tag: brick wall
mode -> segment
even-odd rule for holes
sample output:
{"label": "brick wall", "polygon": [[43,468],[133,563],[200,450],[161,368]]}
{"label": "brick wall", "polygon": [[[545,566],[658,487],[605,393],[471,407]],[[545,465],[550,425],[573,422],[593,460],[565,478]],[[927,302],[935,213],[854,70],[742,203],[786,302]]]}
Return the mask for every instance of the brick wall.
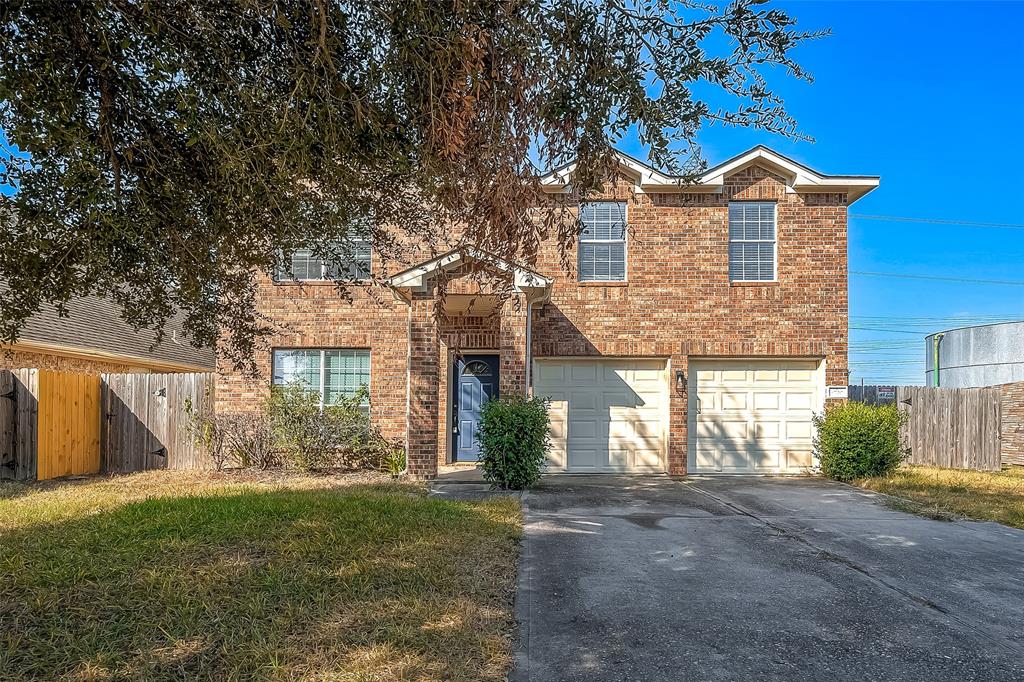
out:
{"label": "brick wall", "polygon": [[1001,429],[1001,454],[1003,464],[1024,465],[1024,381],[1001,385],[1001,410],[1002,414]]}
{"label": "brick wall", "polygon": [[[554,279],[551,301],[532,313],[532,355],[537,358],[582,355],[665,357],[673,369],[686,368],[690,356],[757,356],[825,358],[827,384],[847,384],[847,247],[846,196],[841,194],[789,194],[782,179],[757,165],[728,177],[722,194],[635,194],[631,185],[611,186],[606,197],[628,201],[628,282],[611,285],[578,284],[575,272],[565,273],[554,239],[542,244],[532,268]],[[429,473],[427,450],[435,462],[448,460],[448,411],[451,355],[454,349],[504,350],[525,334],[525,317],[447,319],[437,335],[409,366],[409,307],[381,288],[355,287],[350,300],[338,295],[333,284],[277,285],[265,280],[260,286],[261,312],[289,328],[270,339],[270,346],[371,348],[371,414],[388,435],[406,437],[406,371],[416,372],[409,410],[426,420],[425,405],[434,405],[427,423],[413,425],[424,447],[416,450],[416,468]],[[728,201],[758,199],[778,202],[778,283],[731,285],[728,278]],[[257,356],[261,378],[246,378],[223,367],[217,390],[219,410],[250,409],[265,394],[270,368],[270,349]],[[669,462],[672,474],[686,473],[686,391],[673,384],[670,394]],[[524,358],[502,357],[502,384],[519,387],[526,383]],[[448,292],[476,293],[456,282],[448,283]],[[424,397],[416,390],[431,381],[435,386]]]}
{"label": "brick wall", "polygon": [[394,301],[389,291],[356,285],[350,289],[350,298],[340,295],[333,283],[277,284],[264,278],[259,285],[260,312],[280,325],[280,330],[266,340],[267,347],[257,351],[255,361],[257,372],[256,376],[247,376],[222,363],[218,368],[216,402],[218,411],[233,412],[255,410],[268,393],[272,361],[271,351],[275,348],[339,348],[370,349],[370,377],[371,415],[386,436],[406,439],[406,388],[409,310],[405,304]]}

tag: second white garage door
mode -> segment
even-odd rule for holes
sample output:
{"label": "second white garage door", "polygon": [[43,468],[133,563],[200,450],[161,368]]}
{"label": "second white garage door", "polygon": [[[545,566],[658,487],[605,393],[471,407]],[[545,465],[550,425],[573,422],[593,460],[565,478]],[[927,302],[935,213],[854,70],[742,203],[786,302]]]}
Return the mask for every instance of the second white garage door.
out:
{"label": "second white garage door", "polygon": [[823,374],[818,361],[766,360],[690,361],[688,423],[689,439],[688,470],[695,473],[800,473],[812,464],[813,413],[821,410]]}
{"label": "second white garage door", "polygon": [[571,473],[660,473],[665,471],[668,380],[665,360],[539,360],[535,362],[534,395],[551,398],[551,446],[547,471]]}

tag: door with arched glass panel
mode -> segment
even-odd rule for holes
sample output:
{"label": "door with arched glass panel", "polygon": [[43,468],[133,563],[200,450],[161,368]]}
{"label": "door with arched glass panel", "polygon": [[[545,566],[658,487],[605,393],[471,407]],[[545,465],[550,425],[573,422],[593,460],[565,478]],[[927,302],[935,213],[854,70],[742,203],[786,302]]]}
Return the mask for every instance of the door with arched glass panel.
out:
{"label": "door with arched glass panel", "polygon": [[498,395],[498,375],[499,359],[497,355],[463,355],[455,359],[453,371],[452,410],[452,459],[457,462],[478,461],[480,456],[480,447],[477,435],[483,404],[488,400]]}

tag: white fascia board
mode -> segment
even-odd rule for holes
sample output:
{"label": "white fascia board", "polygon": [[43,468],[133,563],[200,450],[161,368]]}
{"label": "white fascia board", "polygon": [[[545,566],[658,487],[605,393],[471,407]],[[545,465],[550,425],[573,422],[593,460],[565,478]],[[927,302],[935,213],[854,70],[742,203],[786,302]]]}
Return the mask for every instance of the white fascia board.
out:
{"label": "white fascia board", "polygon": [[420,266],[405,273],[397,275],[389,280],[389,284],[394,287],[405,288],[421,288],[424,284],[424,280],[426,275],[438,269],[442,269],[447,266],[457,262],[461,260],[461,254],[457,252],[453,252],[436,258],[423,264]]}
{"label": "white fascia board", "polygon": [[[664,174],[630,157],[619,154],[620,163],[637,176],[637,188],[646,193],[702,193],[723,191],[726,177],[748,166],[761,162],[770,166],[786,179],[788,192],[802,193],[813,192],[840,192],[849,194],[849,204],[860,198],[879,185],[879,177],[872,176],[823,175],[797,163],[763,146],[758,146],[723,164],[710,169],[693,183],[687,183],[675,177]],[[541,184],[545,191],[556,193],[568,191],[570,177],[575,167],[574,163],[542,177]]]}
{"label": "white fascia board", "polygon": [[[637,186],[641,188],[649,185],[656,186],[670,185],[674,182],[672,177],[664,174],[649,166],[616,150],[615,154],[620,167],[635,177]],[[561,168],[551,172],[541,177],[540,182],[545,191],[554,192],[566,191],[571,182],[571,177],[575,170],[577,164],[573,162]]]}
{"label": "white fascia board", "polygon": [[513,273],[513,286],[520,291],[536,288],[549,288],[554,280],[531,271],[511,264],[499,258],[491,256],[471,247],[463,248],[435,258],[409,271],[388,279],[390,287],[421,290],[425,287],[427,276],[434,272],[456,266],[468,257],[502,271]]}

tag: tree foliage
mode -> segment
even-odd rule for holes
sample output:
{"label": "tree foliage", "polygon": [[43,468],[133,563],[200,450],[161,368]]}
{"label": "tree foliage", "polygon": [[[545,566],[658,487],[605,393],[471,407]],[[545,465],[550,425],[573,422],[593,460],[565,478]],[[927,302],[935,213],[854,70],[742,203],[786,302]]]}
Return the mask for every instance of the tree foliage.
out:
{"label": "tree foliage", "polygon": [[0,160],[1,182],[18,190],[0,208],[0,277],[11,285],[0,300],[0,337],[14,341],[24,320],[44,302],[60,304],[77,295],[95,293],[113,298],[133,325],[159,327],[178,309],[196,343],[210,344],[223,332],[222,352],[243,363],[270,324],[256,312],[254,272],[270,273],[300,247],[329,259],[346,259],[352,234],[370,238],[385,261],[401,265],[414,257],[409,244],[428,251],[452,225],[462,226],[461,240],[529,264],[540,239],[556,236],[565,247],[575,237],[577,225],[561,216],[534,222],[530,209],[538,205],[537,170],[577,160],[573,189],[585,199],[615,167],[609,147],[634,126],[656,164],[686,174],[701,164],[694,141],[700,127],[708,122],[747,126],[795,136],[796,126],[762,76],[778,66],[798,78],[809,78],[789,54],[794,46],[818,33],[800,33],[789,15],[753,0],[740,0],[722,8],[662,0],[204,0],[8,0],[0,6],[0,125],[8,143]]}

